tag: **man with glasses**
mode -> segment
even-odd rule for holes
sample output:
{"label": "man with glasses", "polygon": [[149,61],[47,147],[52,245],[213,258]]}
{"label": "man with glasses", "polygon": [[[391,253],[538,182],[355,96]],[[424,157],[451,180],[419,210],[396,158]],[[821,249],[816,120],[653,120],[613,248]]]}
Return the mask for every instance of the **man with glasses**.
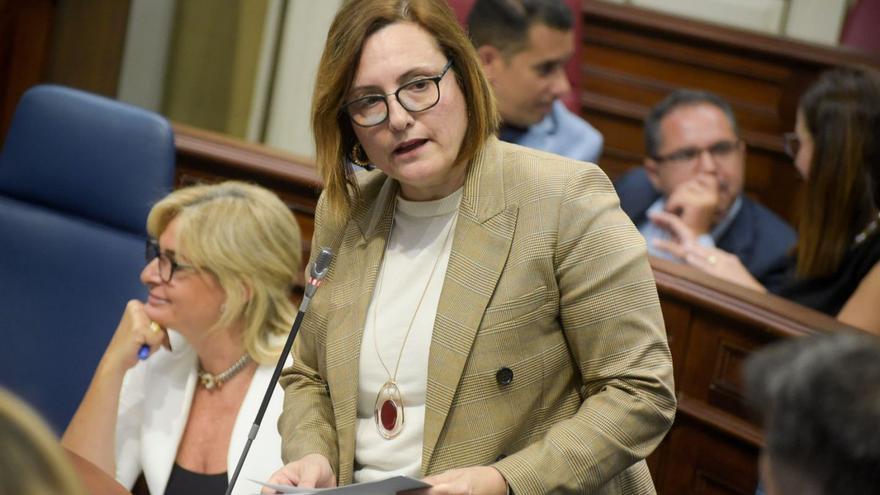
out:
{"label": "man with glasses", "polygon": [[786,222],[742,193],[746,146],[739,136],[735,118],[729,103],[709,91],[676,90],[652,109],[645,121],[646,158],[642,167],[619,178],[615,184],[624,211],[629,215],[646,239],[650,255],[669,258],[668,254],[654,247],[652,240],[670,238],[669,232],[653,222],[650,217],[655,211],[675,214],[697,236],[701,245],[714,246],[737,255],[751,274],[772,291],[782,280],[786,267],[785,257],[796,240],[794,231]]}
{"label": "man with glasses", "polygon": [[560,100],[572,91],[564,67],[574,52],[573,15],[564,0],[477,0],[468,16],[468,29],[484,70],[492,86],[503,123],[499,136],[502,140],[588,162],[597,162],[602,150],[603,137],[595,128],[567,109]]}

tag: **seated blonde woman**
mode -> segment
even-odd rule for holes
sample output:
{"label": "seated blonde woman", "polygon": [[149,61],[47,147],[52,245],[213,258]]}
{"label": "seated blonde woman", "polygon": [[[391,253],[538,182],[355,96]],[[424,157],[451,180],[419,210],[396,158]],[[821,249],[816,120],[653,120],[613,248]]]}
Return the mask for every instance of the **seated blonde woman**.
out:
{"label": "seated blonde woman", "polygon": [[[238,182],[227,182],[217,185],[189,187],[175,191],[154,206],[149,216],[147,230],[156,239],[148,241],[141,280],[150,289],[147,301],[130,301],[102,358],[84,398],[63,437],[63,445],[100,467],[130,489],[142,472],[150,493],[223,493],[239,457],[296,311],[289,292],[301,269],[300,232],[291,211],[272,193],[259,187]],[[265,480],[282,465],[279,434],[272,428],[264,428],[257,437],[240,477]],[[277,389],[266,413],[265,423],[274,424],[282,408],[282,391]],[[254,493],[258,488],[239,482],[234,493]]]}
{"label": "seated blonde woman", "polygon": [[76,495],[86,495],[84,490],[72,467],[47,424],[26,404],[4,389],[0,387],[0,494],[37,495],[54,493]]}

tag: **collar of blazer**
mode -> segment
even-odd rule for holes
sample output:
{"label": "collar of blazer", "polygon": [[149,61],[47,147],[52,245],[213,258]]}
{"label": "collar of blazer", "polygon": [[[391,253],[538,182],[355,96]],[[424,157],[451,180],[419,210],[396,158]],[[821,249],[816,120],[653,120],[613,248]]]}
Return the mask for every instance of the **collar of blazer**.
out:
{"label": "collar of blazer", "polygon": [[[505,202],[503,168],[501,164],[504,159],[504,145],[495,137],[490,137],[482,151],[473,161],[467,175],[460,207],[460,214],[481,224],[503,211],[507,206]],[[359,174],[360,197],[353,206],[351,216],[353,221],[359,228],[362,236],[367,239],[377,235],[377,229],[381,229],[382,220],[390,217],[394,208],[394,201],[399,189],[399,184],[393,180],[389,180],[385,174],[377,169],[370,172]]]}
{"label": "collar of blazer", "polygon": [[[451,252],[433,331],[428,368],[422,466],[422,474],[429,472],[433,453],[453,403],[454,396],[489,301],[507,260],[516,225],[518,205],[509,203],[505,194],[504,163],[511,147],[491,137],[480,155],[472,162],[465,184]],[[375,284],[393,214],[393,202],[398,189],[397,183],[378,171],[362,174],[359,197],[352,209],[352,221],[341,237],[333,283],[328,285],[330,301],[349,301],[331,316],[326,325],[326,343],[335,347],[335,351],[326,353],[327,380],[331,387],[339,450],[339,480],[341,484],[351,483],[357,418],[358,375],[360,346],[365,318]]]}

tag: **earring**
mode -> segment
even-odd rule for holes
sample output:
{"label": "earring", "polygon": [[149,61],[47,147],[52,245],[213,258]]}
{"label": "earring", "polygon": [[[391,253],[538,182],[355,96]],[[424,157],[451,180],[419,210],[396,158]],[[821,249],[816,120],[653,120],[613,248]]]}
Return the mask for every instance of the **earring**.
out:
{"label": "earring", "polygon": [[367,156],[360,143],[356,142],[353,147],[349,158],[354,165],[367,169],[373,169]]}

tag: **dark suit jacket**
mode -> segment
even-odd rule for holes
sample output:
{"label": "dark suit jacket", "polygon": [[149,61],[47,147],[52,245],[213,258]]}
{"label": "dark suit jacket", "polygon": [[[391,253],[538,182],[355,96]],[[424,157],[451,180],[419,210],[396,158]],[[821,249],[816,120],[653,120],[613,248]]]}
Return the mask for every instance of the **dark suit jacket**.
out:
{"label": "dark suit jacket", "polygon": [[[742,195],[742,207],[725,233],[716,243],[717,247],[737,255],[750,273],[772,292],[776,292],[787,279],[786,274],[788,266],[787,256],[789,251],[796,243],[796,234],[790,225],[766,208],[749,199],[746,195]],[[647,210],[661,195],[650,182],[644,169],[640,167],[616,179],[614,185],[620,198],[621,207],[637,226],[647,219],[646,214]]]}

